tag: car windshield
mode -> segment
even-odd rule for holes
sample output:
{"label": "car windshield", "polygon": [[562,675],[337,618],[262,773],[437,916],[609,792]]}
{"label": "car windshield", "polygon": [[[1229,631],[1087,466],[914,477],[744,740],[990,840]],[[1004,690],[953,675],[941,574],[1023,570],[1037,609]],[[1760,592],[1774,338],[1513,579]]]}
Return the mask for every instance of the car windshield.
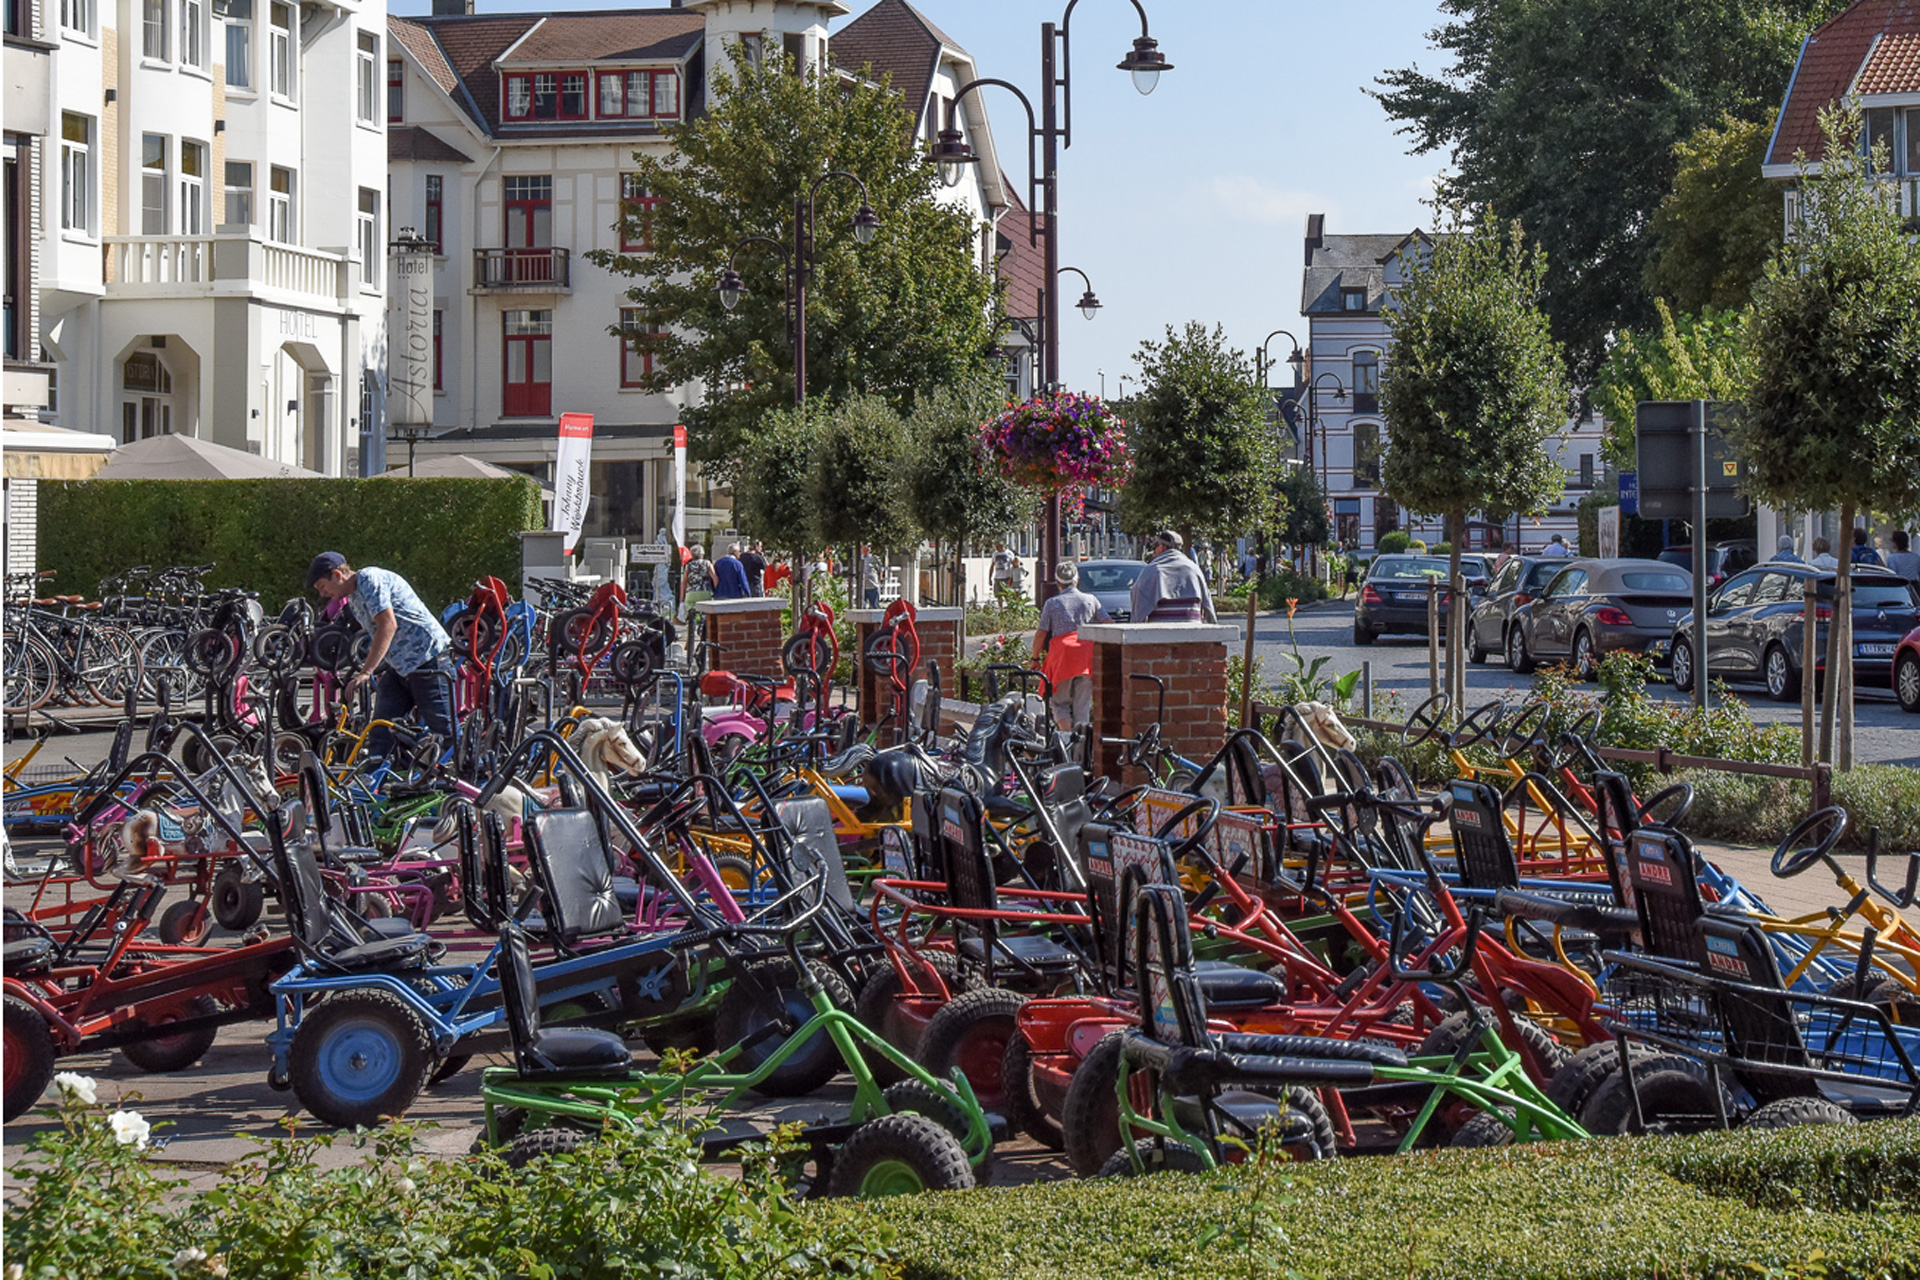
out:
{"label": "car windshield", "polygon": [[1080,572],[1079,585],[1082,590],[1094,593],[1128,591],[1143,569],[1145,565],[1082,565]]}
{"label": "car windshield", "polygon": [[1368,575],[1370,579],[1384,579],[1424,581],[1434,574],[1444,579],[1450,568],[1447,559],[1436,557],[1380,557],[1374,561]]}
{"label": "car windshield", "polygon": [[1620,580],[1625,590],[1639,592],[1688,593],[1691,589],[1691,579],[1689,575],[1649,570],[1645,571],[1630,571],[1621,574]]}
{"label": "car windshield", "polygon": [[1692,551],[1690,547],[1665,548],[1656,558],[1662,562],[1684,568],[1690,569],[1692,564]]}
{"label": "car windshield", "polygon": [[1463,576],[1485,578],[1489,576],[1488,562],[1484,559],[1479,557],[1463,556],[1461,562],[1461,571]]}
{"label": "car windshield", "polygon": [[1560,570],[1563,566],[1555,560],[1544,560],[1530,566],[1524,581],[1524,589],[1535,591],[1542,589]]}

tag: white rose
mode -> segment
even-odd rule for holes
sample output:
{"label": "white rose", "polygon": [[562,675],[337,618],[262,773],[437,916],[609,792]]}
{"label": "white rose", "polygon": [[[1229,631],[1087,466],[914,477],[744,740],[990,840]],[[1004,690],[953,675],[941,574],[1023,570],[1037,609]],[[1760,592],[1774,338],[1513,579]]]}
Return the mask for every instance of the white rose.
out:
{"label": "white rose", "polygon": [[65,1095],[87,1105],[97,1105],[97,1082],[90,1077],[71,1072],[61,1072],[54,1075],[53,1082]]}
{"label": "white rose", "polygon": [[182,1270],[192,1267],[198,1267],[206,1262],[208,1256],[204,1250],[196,1247],[187,1247],[176,1252],[172,1259],[171,1265],[177,1270]]}
{"label": "white rose", "polygon": [[123,1145],[131,1144],[142,1150],[149,1148],[151,1136],[151,1125],[137,1111],[117,1110],[108,1117],[108,1122],[117,1141]]}
{"label": "white rose", "polygon": [[416,1190],[416,1185],[410,1177],[403,1176],[396,1181],[396,1188],[404,1195],[412,1195]]}

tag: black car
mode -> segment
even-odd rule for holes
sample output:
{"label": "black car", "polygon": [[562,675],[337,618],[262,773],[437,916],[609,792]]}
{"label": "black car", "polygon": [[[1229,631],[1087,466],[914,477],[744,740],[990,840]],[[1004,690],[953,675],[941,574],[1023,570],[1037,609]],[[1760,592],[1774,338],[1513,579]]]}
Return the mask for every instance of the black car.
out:
{"label": "black car", "polygon": [[1510,670],[1523,674],[1542,661],[1568,660],[1576,679],[1592,679],[1603,655],[1616,651],[1641,652],[1664,665],[1673,627],[1691,604],[1691,574],[1660,561],[1640,559],[1579,559],[1572,560],[1551,580],[1539,598],[1515,610],[1507,630],[1507,657]]}
{"label": "black car", "polygon": [[[1733,539],[1710,545],[1707,550],[1707,581],[1710,589],[1735,574],[1755,565],[1759,558],[1756,541],[1749,539]],[[1691,544],[1682,544],[1664,548],[1657,558],[1691,573],[1693,561]]]}
{"label": "black car", "polygon": [[[1803,669],[1803,615],[1805,584],[1810,577],[1816,582],[1816,672],[1824,671],[1827,629],[1835,593],[1836,573],[1799,563],[1771,561],[1733,576],[1709,596],[1705,620],[1709,675],[1737,681],[1761,681],[1775,700],[1791,701],[1799,697]],[[1854,679],[1856,687],[1889,687],[1895,650],[1916,623],[1916,600],[1910,583],[1886,570],[1868,566],[1853,566]],[[1692,614],[1689,608],[1674,631],[1672,680],[1676,687],[1689,690],[1693,684]]]}
{"label": "black car", "polygon": [[1428,630],[1428,594],[1434,586],[1442,590],[1441,617],[1446,617],[1445,583],[1450,569],[1448,557],[1394,553],[1377,556],[1372,562],[1355,608],[1353,638],[1356,645],[1370,645],[1378,635],[1389,633],[1426,635]]}
{"label": "black car", "polygon": [[1514,610],[1531,602],[1568,562],[1564,557],[1517,557],[1511,557],[1493,576],[1486,590],[1477,596],[1469,616],[1466,648],[1469,661],[1483,663],[1489,654],[1500,655],[1505,653],[1507,628]]}

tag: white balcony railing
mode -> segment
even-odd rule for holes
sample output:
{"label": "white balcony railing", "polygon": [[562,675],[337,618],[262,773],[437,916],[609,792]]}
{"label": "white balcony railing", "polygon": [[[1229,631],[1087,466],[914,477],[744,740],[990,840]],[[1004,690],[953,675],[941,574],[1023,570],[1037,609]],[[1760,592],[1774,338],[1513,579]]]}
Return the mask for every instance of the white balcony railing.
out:
{"label": "white balcony railing", "polygon": [[339,304],[349,296],[354,264],[343,255],[265,240],[245,233],[194,237],[118,236],[104,238],[106,286],[109,295],[167,297],[274,295],[301,302]]}

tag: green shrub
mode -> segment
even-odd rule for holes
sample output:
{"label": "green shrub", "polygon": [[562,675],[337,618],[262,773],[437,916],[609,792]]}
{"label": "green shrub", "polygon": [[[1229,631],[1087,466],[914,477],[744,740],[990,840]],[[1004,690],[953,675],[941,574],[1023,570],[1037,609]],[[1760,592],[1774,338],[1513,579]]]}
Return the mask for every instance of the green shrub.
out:
{"label": "green shrub", "polygon": [[971,603],[965,607],[965,630],[968,635],[977,635],[1000,632],[1032,631],[1038,624],[1039,607],[1025,595],[1009,594],[992,601]]}
{"label": "green shrub", "polygon": [[[1273,611],[1285,608],[1291,599],[1296,605],[1314,602],[1328,598],[1327,588],[1318,578],[1298,573],[1289,568],[1277,568],[1260,581],[1260,610]],[[1252,588],[1251,580],[1243,580],[1215,599],[1218,611],[1244,612],[1248,593]]]}
{"label": "green shrub", "polygon": [[1414,554],[1428,554],[1428,545],[1424,540],[1418,539],[1411,539],[1407,545],[1406,550]]}
{"label": "green shrub", "polygon": [[1412,543],[1411,535],[1401,530],[1393,530],[1379,536],[1376,540],[1376,550],[1378,554],[1395,554],[1407,551]]}
{"label": "green shrub", "polygon": [[271,614],[283,599],[306,594],[305,569],[320,550],[339,550],[353,566],[378,565],[406,576],[431,610],[468,595],[475,579],[492,574],[518,586],[521,562],[520,531],[543,527],[538,486],[529,478],[506,479],[301,479],[42,482],[39,489],[38,540],[41,569],[55,569],[60,590],[91,593],[102,579],[133,566],[214,563],[208,585],[256,590]]}
{"label": "green shrub", "polygon": [[1428,554],[1439,556],[1450,556],[1453,548],[1450,541],[1441,541],[1433,544],[1428,548]]}

